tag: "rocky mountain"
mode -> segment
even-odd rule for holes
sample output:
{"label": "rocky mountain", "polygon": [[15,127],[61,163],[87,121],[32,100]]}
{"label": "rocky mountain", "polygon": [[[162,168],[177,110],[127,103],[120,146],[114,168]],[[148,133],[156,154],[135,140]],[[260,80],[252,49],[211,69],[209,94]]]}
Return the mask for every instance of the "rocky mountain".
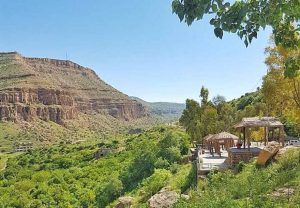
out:
{"label": "rocky mountain", "polygon": [[143,104],[143,106],[145,106],[148,112],[150,112],[151,115],[155,115],[160,118],[161,118],[166,121],[175,121],[179,119],[182,113],[185,108],[185,104],[180,103],[164,102],[148,102],[136,97],[132,97],[132,99],[136,100],[138,102]]}
{"label": "rocky mountain", "polygon": [[52,121],[58,124],[63,124],[68,120],[76,119],[81,114],[91,115],[98,114],[108,115],[121,120],[128,121],[140,118],[147,116],[144,106],[140,103],[110,86],[100,79],[93,70],[79,65],[71,61],[43,58],[30,58],[24,57],[15,51],[8,53],[0,53],[0,121],[31,121],[37,118],[46,121]]}

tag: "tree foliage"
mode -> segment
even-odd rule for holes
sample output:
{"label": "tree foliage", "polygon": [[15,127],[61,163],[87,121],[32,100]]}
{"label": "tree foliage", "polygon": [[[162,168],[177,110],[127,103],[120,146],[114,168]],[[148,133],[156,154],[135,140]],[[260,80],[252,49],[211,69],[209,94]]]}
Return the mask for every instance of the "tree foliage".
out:
{"label": "tree foliage", "polygon": [[[267,56],[265,62],[268,67],[268,72],[266,76],[264,76],[263,81],[262,89],[263,99],[266,105],[268,115],[276,116],[281,118],[286,125],[286,130],[289,135],[297,136],[298,129],[300,129],[299,122],[300,124],[300,77],[292,75],[293,76],[286,75],[287,71],[285,68],[285,64],[291,56],[295,57],[300,55],[300,50],[290,50],[279,46],[272,45],[266,49],[266,54]],[[299,69],[290,69],[292,74],[294,73],[298,74]]]}
{"label": "tree foliage", "polygon": [[173,12],[177,14],[181,22],[184,21],[190,26],[195,20],[200,20],[206,15],[215,15],[210,21],[210,24],[215,28],[214,32],[217,37],[222,39],[223,31],[235,33],[242,39],[243,39],[246,46],[251,43],[253,38],[257,38],[259,30],[263,29],[267,26],[272,26],[276,43],[284,45],[288,47],[300,46],[299,38],[297,34],[300,29],[299,21],[300,19],[300,4],[298,0],[291,0],[287,1],[283,0],[252,0],[234,1],[232,2],[220,0],[173,0],[172,6]]}
{"label": "tree foliage", "polygon": [[[172,4],[173,12],[177,14],[181,22],[184,21],[190,26],[195,20],[200,20],[206,15],[213,16],[210,21],[210,23],[214,28],[214,33],[216,37],[222,39],[224,31],[237,34],[247,47],[251,43],[253,39],[258,37],[259,31],[269,25],[273,30],[274,39],[277,46],[281,45],[282,47],[294,50],[300,47],[300,22],[300,0],[248,0],[236,1],[210,0],[173,0]],[[300,65],[299,62],[300,56],[295,57],[290,57],[286,64],[285,68],[288,75],[296,75],[291,73],[290,69]]]}
{"label": "tree foliage", "polygon": [[225,98],[222,96],[216,96],[210,102],[208,98],[209,94],[209,90],[202,86],[200,92],[201,106],[197,101],[193,100],[187,99],[186,104],[186,108],[183,112],[182,116],[179,121],[182,126],[184,126],[187,132],[191,136],[192,141],[196,141],[201,142],[203,137],[209,134],[219,133],[221,131],[230,131],[234,120],[233,109],[231,105],[227,104]]}
{"label": "tree foliage", "polygon": [[[166,184],[172,175],[171,168],[177,166],[182,167],[179,164],[189,148],[188,137],[183,130],[173,127],[158,127],[139,134],[123,136],[121,142],[116,142],[115,138],[106,143],[69,145],[64,144],[46,148],[36,149],[30,152],[22,154],[7,161],[7,166],[5,170],[0,172],[0,206],[7,207],[56,207],[60,208],[71,207],[105,207],[122,195],[126,192],[144,188],[144,200],[146,200],[156,191]],[[94,156],[98,150],[98,146],[104,146],[112,148],[112,153],[104,157],[96,159]],[[165,170],[155,170],[156,162],[161,159],[167,162],[165,166],[160,168]]]}

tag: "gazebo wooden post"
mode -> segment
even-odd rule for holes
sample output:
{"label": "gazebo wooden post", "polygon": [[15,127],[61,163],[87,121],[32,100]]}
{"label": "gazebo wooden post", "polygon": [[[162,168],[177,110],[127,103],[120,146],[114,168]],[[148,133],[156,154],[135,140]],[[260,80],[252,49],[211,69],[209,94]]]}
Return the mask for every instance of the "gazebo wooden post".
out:
{"label": "gazebo wooden post", "polygon": [[[250,143],[251,145],[250,137],[248,135],[247,140],[248,149],[250,152]],[[246,132],[247,132],[247,131],[246,130]]]}
{"label": "gazebo wooden post", "polygon": [[244,146],[244,150],[246,146],[246,127],[243,127],[243,134]]}
{"label": "gazebo wooden post", "polygon": [[266,138],[268,144],[269,142],[269,127],[266,127],[267,133],[267,140]]}
{"label": "gazebo wooden post", "polygon": [[282,137],[281,135],[282,143],[283,148],[285,145],[285,139],[284,126],[282,126],[281,129]]}
{"label": "gazebo wooden post", "polygon": [[281,133],[281,128],[279,128],[279,141],[278,142],[282,144]]}
{"label": "gazebo wooden post", "polygon": [[279,130],[279,142],[281,142],[283,148],[285,146],[284,141],[284,136],[282,135],[281,137],[281,131],[284,132],[284,131],[283,127],[280,127]]}
{"label": "gazebo wooden post", "polygon": [[264,127],[265,136],[264,139],[264,146],[268,145],[267,144],[268,136],[268,128],[266,127]]}

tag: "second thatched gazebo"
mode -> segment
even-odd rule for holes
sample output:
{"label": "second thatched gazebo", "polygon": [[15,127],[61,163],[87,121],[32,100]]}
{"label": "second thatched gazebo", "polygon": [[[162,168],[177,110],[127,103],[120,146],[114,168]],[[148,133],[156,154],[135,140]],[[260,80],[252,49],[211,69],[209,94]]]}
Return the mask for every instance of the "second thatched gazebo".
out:
{"label": "second thatched gazebo", "polygon": [[264,138],[264,142],[265,146],[268,143],[269,139],[269,132],[272,132],[272,135],[274,135],[274,130],[277,129],[279,130],[279,135],[277,141],[282,144],[283,147],[284,145],[284,125],[277,118],[273,117],[250,117],[246,118],[243,118],[242,121],[234,126],[236,129],[240,131],[240,135],[243,135],[244,149],[246,148],[246,143],[247,141],[248,149],[250,149],[251,142],[249,137],[246,137],[246,132],[247,130],[252,128],[263,127],[264,129],[265,134]]}
{"label": "second thatched gazebo", "polygon": [[237,136],[227,132],[223,132],[216,134],[210,139],[213,140],[214,144],[215,151],[220,154],[221,152],[221,146],[223,150],[224,148],[228,151],[229,148],[234,146],[234,140],[238,140],[238,138]]}
{"label": "second thatched gazebo", "polygon": [[234,145],[234,141],[239,139],[238,138],[237,136],[227,132],[220,132],[222,133],[214,134],[215,135],[210,134],[203,138],[207,146],[211,153],[213,153],[213,149],[214,149],[216,153],[220,154],[221,152],[221,147],[226,149],[227,150],[231,147],[235,146]]}

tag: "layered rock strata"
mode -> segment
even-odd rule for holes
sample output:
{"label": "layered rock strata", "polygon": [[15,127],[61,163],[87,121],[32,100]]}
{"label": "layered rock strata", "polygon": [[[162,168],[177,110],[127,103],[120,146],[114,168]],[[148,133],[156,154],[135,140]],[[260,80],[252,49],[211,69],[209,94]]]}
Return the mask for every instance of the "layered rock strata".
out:
{"label": "layered rock strata", "polygon": [[29,121],[35,118],[52,121],[61,124],[65,120],[72,119],[76,119],[79,113],[90,114],[100,113],[109,115],[119,119],[128,120],[140,118],[146,116],[145,109],[143,105],[115,89],[100,79],[93,70],[79,65],[67,60],[60,60],[44,58],[26,58],[17,53],[14,52],[10,53],[0,53],[0,120],[22,120]]}

